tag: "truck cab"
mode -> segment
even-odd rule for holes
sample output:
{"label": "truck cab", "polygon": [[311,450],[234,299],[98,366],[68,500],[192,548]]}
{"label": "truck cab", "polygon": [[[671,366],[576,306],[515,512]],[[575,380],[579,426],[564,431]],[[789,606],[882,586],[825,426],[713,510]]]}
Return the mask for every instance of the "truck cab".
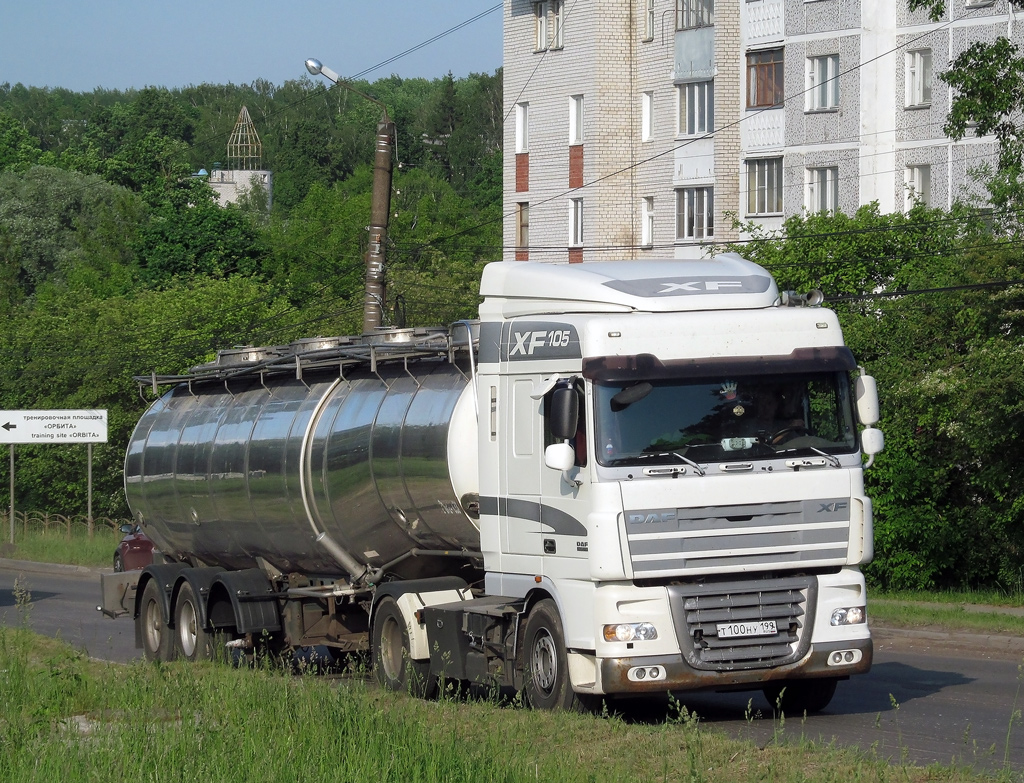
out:
{"label": "truck cab", "polygon": [[861,440],[858,429],[856,364],[833,312],[814,306],[788,307],[765,269],[726,253],[711,261],[591,263],[576,267],[523,263],[490,264],[483,277],[478,375],[481,538],[487,593],[553,604],[561,624],[549,649],[565,652],[524,675],[535,680],[562,664],[577,695],[755,687],[789,691],[790,706],[823,708],[839,680],[869,670],[872,654],[861,565],[872,559],[872,505],[864,493]]}

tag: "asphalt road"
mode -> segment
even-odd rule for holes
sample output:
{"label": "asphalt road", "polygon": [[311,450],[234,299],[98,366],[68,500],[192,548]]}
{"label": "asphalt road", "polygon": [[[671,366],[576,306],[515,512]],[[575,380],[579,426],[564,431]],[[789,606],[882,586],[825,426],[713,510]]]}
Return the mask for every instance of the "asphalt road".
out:
{"label": "asphalt road", "polygon": [[[689,694],[680,700],[704,723],[759,744],[802,738],[875,750],[883,758],[924,764],[956,762],[988,769],[1001,769],[1008,758],[1011,770],[1024,770],[1024,727],[1013,711],[1024,708],[1024,685],[1019,667],[1024,659],[1024,640],[890,630],[877,628],[874,665],[870,674],[842,683],[827,711],[813,716],[788,716],[783,722],[776,718],[761,693]],[[99,600],[99,580],[93,572],[42,567],[37,571],[12,568],[0,563],[0,624],[14,625],[25,621],[12,593],[16,578],[32,594],[27,623],[36,632],[63,639],[93,657],[120,662],[140,659],[142,653],[134,647],[134,629],[131,619],[109,620],[94,609]],[[615,705],[623,710],[627,719],[646,722],[665,720],[665,706],[648,702]]]}

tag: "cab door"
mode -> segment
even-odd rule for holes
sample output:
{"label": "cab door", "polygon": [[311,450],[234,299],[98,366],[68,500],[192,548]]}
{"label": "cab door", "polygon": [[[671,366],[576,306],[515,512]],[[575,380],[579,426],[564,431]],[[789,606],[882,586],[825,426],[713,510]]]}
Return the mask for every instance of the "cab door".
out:
{"label": "cab door", "polygon": [[541,471],[543,458],[542,401],[534,398],[534,393],[540,382],[540,377],[531,375],[512,375],[501,378],[505,399],[509,402],[504,407],[504,431],[507,435],[501,448],[501,474],[504,486],[498,501],[505,572],[538,573],[540,566],[539,558],[542,553],[540,510]]}
{"label": "cab door", "polygon": [[551,444],[565,442],[553,430],[552,411],[555,394],[573,393],[576,397],[578,411],[574,435],[569,440],[575,454],[573,467],[566,471],[548,467],[542,463],[540,482],[540,509],[541,549],[545,559],[544,572],[554,577],[569,578],[588,578],[588,536],[586,524],[591,497],[588,464],[587,418],[582,380],[571,378],[561,382],[543,398],[541,410],[543,443],[542,450]]}

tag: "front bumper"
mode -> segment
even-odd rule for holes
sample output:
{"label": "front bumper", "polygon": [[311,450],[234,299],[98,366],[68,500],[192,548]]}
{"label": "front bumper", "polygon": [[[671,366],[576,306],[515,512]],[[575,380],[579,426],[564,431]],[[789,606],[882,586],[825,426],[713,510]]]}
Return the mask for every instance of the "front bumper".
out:
{"label": "front bumper", "polygon": [[[873,656],[873,644],[870,638],[838,642],[818,643],[799,661],[769,668],[748,668],[732,670],[699,670],[691,667],[682,655],[650,656],[607,658],[598,661],[599,691],[605,694],[639,694],[671,691],[759,689],[769,682],[818,678],[844,678],[869,671]],[[838,664],[832,662],[836,653],[853,653]],[[641,680],[637,676],[638,670],[646,670]],[[844,660],[851,656],[855,661],[848,663]]]}

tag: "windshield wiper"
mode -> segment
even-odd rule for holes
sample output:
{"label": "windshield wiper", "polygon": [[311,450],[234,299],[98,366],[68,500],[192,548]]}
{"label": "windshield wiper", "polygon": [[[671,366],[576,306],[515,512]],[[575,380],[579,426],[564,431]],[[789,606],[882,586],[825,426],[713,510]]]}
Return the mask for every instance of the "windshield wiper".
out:
{"label": "windshield wiper", "polygon": [[825,458],[832,466],[837,468],[841,467],[841,461],[834,455],[812,446],[808,446],[809,450]]}

